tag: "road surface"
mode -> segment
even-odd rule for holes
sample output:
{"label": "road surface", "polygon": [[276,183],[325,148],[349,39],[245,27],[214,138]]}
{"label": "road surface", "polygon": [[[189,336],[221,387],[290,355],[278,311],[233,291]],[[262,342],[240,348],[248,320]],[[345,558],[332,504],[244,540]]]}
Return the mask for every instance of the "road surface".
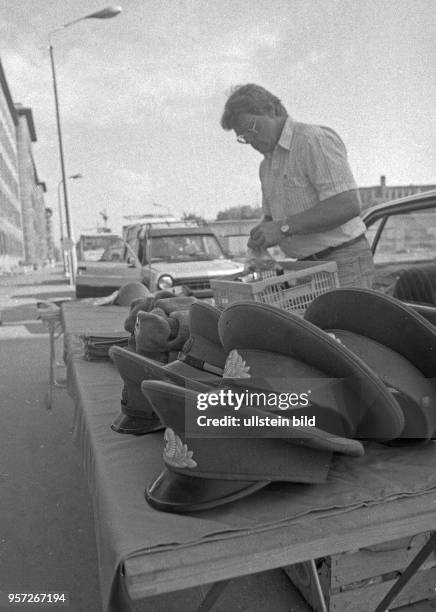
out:
{"label": "road surface", "polygon": [[[64,390],[55,389],[52,412],[46,409],[49,345],[47,331],[37,318],[36,301],[56,296],[65,297],[74,295],[59,270],[50,269],[42,272],[34,272],[14,277],[0,277],[0,307],[2,324],[0,330],[0,591],[21,593],[55,591],[68,592],[70,597],[70,612],[101,612],[101,607],[98,581],[98,568],[92,512],[80,456],[72,441],[72,402]],[[65,376],[64,368],[59,368],[59,377]],[[61,355],[61,341],[58,346]]]}

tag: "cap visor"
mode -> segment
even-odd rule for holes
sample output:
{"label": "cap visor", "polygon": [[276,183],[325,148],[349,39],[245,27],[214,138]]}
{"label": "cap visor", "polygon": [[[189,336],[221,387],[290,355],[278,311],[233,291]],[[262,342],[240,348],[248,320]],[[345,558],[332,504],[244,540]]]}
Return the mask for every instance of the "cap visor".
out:
{"label": "cap visor", "polygon": [[180,361],[175,361],[165,365],[160,365],[150,359],[148,363],[143,362],[142,365],[145,380],[157,380],[171,383],[181,387],[187,387],[201,390],[217,386],[221,380],[221,377],[190,366]]}
{"label": "cap visor", "polygon": [[143,435],[157,431],[162,430],[164,427],[158,418],[152,419],[144,419],[132,417],[121,412],[114,420],[111,425],[112,430],[118,433],[134,435]]}
{"label": "cap visor", "polygon": [[148,503],[157,510],[168,512],[194,512],[214,508],[245,497],[267,486],[270,481],[262,481],[258,482],[215,479],[207,479],[189,476],[170,471],[167,467],[160,474],[145,490],[145,497]]}

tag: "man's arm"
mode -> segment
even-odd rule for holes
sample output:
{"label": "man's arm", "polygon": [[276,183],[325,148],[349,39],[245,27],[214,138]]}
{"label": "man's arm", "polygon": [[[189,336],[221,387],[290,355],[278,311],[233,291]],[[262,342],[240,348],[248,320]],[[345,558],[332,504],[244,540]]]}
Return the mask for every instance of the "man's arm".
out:
{"label": "man's arm", "polygon": [[264,221],[252,229],[250,235],[250,243],[255,243],[257,246],[267,248],[278,244],[284,237],[281,227],[286,223],[290,228],[290,235],[299,234],[321,233],[339,226],[360,214],[360,198],[357,190],[352,190],[335,195],[320,202],[312,208],[288,217],[279,221]]}
{"label": "man's arm", "polygon": [[298,234],[318,233],[332,229],[344,224],[353,218],[359,216],[361,208],[359,195],[357,190],[352,190],[346,192],[340,193],[320,202],[312,208],[286,218],[286,222],[291,226],[291,233]]}

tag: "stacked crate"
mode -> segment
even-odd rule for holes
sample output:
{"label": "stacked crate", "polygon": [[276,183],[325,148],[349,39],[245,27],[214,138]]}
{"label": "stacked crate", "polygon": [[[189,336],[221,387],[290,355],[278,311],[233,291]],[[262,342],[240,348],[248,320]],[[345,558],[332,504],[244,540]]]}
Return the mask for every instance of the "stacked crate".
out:
{"label": "stacked crate", "polygon": [[[357,550],[325,557],[316,561],[316,565],[319,581],[329,612],[368,612],[376,608],[404,570],[428,540],[431,534],[427,532],[413,536]],[[412,578],[390,606],[390,610],[413,603],[426,600],[436,599],[436,555],[434,551]],[[311,570],[310,562],[296,564],[283,569],[313,610],[319,612],[323,611],[317,591],[316,581]],[[427,610],[436,610],[436,603]]]}

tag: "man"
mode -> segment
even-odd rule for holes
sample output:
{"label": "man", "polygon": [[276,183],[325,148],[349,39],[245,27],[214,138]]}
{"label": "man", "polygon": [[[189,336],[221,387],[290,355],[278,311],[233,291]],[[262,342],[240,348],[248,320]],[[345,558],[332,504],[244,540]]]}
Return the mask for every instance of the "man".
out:
{"label": "man", "polygon": [[367,240],[364,234],[366,228],[360,217],[360,199],[357,186],[348,163],[345,146],[340,137],[330,128],[297,122],[290,118],[280,100],[264,88],[252,83],[235,88],[226,103],[220,126],[236,133],[238,142],[250,145],[265,157],[260,165],[260,174],[264,220],[252,229],[248,246],[262,248],[278,245],[287,256],[301,260],[314,260],[333,261],[337,262],[340,286],[371,288],[374,271],[373,257]]}

